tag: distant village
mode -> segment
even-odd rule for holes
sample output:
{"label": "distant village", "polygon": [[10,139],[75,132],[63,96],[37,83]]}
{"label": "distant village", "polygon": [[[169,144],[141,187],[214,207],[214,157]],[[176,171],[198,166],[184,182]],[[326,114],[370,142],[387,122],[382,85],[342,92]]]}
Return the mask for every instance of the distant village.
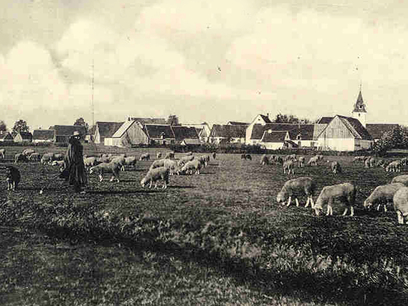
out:
{"label": "distant village", "polygon": [[87,131],[85,126],[75,125],[56,125],[49,129],[35,129],[33,133],[27,132],[14,133],[5,132],[0,134],[0,142],[28,142],[39,143],[44,142],[65,143],[75,130],[86,136],[84,140],[107,146],[127,147],[142,145],[168,145],[172,144],[189,145],[197,145],[208,143],[217,145],[222,144],[236,144],[257,145],[263,148],[272,150],[288,148],[313,148],[323,150],[348,151],[354,151],[371,148],[375,141],[379,140],[384,133],[395,128],[399,124],[379,124],[367,122],[368,113],[360,90],[356,101],[353,105],[351,116],[337,115],[333,117],[321,117],[316,123],[310,124],[273,123],[268,114],[259,114],[250,122],[244,122],[230,121],[225,124],[215,124],[211,126],[207,123],[185,124],[172,125],[163,118],[141,118],[129,117],[123,122],[103,122],[97,121],[94,126]]}

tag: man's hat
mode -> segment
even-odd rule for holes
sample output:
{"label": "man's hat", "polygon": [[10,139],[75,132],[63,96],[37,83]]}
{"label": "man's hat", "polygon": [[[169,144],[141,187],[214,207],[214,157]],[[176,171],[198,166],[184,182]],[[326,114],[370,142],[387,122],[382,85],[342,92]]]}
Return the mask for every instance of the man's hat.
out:
{"label": "man's hat", "polygon": [[80,131],[74,131],[72,136],[80,136],[82,135],[78,132]]}

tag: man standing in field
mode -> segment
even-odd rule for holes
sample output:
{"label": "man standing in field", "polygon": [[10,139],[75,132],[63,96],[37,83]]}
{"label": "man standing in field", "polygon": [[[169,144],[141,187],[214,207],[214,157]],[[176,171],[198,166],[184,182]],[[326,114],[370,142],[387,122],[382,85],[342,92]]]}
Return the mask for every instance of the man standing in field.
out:
{"label": "man standing in field", "polygon": [[79,193],[86,193],[83,189],[88,183],[85,166],[83,160],[83,147],[80,141],[81,137],[80,133],[78,131],[74,131],[73,135],[69,139],[69,145],[66,153],[64,159],[65,164],[65,168],[62,173],[62,177],[66,178],[71,186],[72,184],[75,192]]}

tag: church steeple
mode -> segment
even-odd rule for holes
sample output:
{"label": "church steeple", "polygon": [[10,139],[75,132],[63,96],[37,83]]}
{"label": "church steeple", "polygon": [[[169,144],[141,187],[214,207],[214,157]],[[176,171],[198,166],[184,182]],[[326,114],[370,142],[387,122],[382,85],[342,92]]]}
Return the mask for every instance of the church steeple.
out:
{"label": "church steeple", "polygon": [[367,113],[366,106],[363,99],[362,94],[361,87],[361,83],[360,85],[360,89],[358,97],[356,103],[354,104],[354,108],[352,112],[353,118],[355,118],[359,120],[364,127],[366,126],[366,117]]}

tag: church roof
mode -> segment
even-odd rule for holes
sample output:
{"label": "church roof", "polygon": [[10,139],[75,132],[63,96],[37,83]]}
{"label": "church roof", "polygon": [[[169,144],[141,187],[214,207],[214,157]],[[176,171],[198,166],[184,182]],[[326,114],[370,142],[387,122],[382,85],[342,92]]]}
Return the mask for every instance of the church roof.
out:
{"label": "church roof", "polygon": [[362,95],[361,90],[360,90],[356,103],[355,103],[353,112],[367,112],[365,108],[365,106]]}

